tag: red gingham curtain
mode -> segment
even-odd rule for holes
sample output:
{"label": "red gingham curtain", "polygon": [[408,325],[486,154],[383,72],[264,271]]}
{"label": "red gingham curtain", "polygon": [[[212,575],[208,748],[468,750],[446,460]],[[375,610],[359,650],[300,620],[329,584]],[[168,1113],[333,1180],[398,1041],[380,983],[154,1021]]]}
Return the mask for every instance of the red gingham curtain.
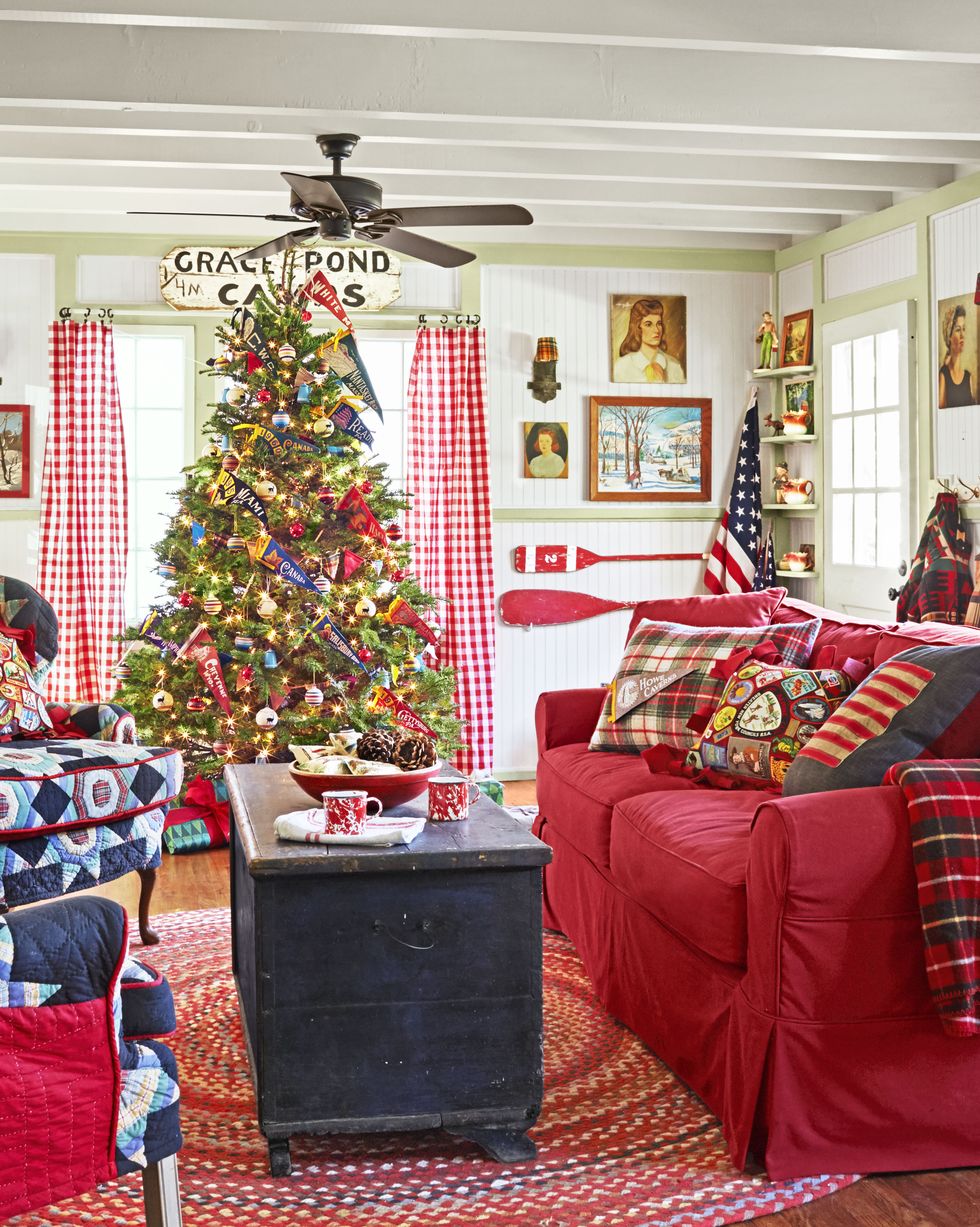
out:
{"label": "red gingham curtain", "polygon": [[115,366],[112,328],[102,323],[59,320],[50,325],[51,407],[44,458],[38,589],[51,603],[59,620],[59,652],[48,680],[48,697],[56,701],[103,701],[113,692],[112,667],[121,649],[112,639],[125,628],[125,587],[128,540],[127,477],[122,419]]}
{"label": "red gingham curtain", "polygon": [[465,773],[492,768],[493,715],[492,698],[495,643],[491,505],[486,414],[485,331],[472,327],[419,329],[408,385],[409,423],[408,489],[414,500],[406,518],[408,538],[415,542],[414,569],[424,588],[450,601],[439,610],[443,631],[438,650],[440,664],[456,668],[459,716],[465,723],[462,736],[468,747],[457,756],[456,765]]}

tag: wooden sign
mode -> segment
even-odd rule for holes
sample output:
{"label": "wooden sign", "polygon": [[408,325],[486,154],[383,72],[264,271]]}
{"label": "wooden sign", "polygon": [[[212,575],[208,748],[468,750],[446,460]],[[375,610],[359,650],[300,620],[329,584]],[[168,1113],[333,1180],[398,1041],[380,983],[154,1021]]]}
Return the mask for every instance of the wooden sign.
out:
{"label": "wooden sign", "polygon": [[[160,262],[160,285],[163,299],[176,310],[215,311],[227,313],[237,307],[250,305],[259,294],[266,293],[268,281],[281,282],[285,253],[262,258],[244,259],[249,247],[183,247],[172,248]],[[343,306],[351,310],[378,311],[394,303],[400,296],[400,261],[396,255],[380,248],[360,245],[340,245],[305,248],[293,255],[292,289],[297,292],[317,270],[323,271],[334,287]]]}

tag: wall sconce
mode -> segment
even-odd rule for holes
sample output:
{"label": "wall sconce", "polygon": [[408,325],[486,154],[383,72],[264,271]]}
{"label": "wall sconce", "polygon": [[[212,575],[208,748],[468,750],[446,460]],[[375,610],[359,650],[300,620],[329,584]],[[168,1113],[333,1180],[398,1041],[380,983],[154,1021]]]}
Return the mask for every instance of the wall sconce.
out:
{"label": "wall sconce", "polygon": [[541,402],[548,402],[554,399],[557,392],[563,386],[555,379],[558,350],[556,337],[539,337],[537,343],[536,353],[532,365],[533,378],[527,385],[533,398]]}

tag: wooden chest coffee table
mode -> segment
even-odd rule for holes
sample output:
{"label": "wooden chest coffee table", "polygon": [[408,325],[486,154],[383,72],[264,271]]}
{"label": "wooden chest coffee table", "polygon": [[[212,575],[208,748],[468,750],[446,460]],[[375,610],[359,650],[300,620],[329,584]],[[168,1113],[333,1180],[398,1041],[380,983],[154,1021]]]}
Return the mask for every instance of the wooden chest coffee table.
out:
{"label": "wooden chest coffee table", "polygon": [[[443,1128],[479,1143],[492,1157],[507,1161],[534,1157],[534,1144],[525,1134],[539,1114],[542,1092],[541,867],[550,860],[551,850],[494,803],[481,796],[464,822],[429,824],[411,845],[384,849],[277,841],[272,829],[275,816],[314,804],[291,780],[286,766],[242,765],[225,768],[231,807],[233,965],[257,1096],[258,1124],[268,1140],[272,1175],[290,1172],[289,1138],[293,1133],[360,1132]],[[396,813],[425,813],[425,795]]]}

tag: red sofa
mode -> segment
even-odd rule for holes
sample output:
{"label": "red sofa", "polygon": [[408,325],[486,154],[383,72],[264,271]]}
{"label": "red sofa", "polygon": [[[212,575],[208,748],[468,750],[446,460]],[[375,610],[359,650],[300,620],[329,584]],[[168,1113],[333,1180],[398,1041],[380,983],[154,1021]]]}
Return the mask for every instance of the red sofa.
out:
{"label": "red sofa", "polygon": [[[537,703],[539,836],[552,848],[554,860],[544,869],[544,919],[574,942],[602,1002],[680,1075],[721,1119],[732,1159],[741,1168],[753,1157],[775,1178],[838,1172],[892,1171],[980,1164],[980,1042],[945,1036],[928,992],[905,806],[897,786],[782,798],[753,791],[707,789],[675,776],[653,775],[637,755],[587,750],[606,692],[592,689],[544,693]],[[910,645],[980,642],[980,632],[958,626],[864,624],[799,601],[787,600],[770,616],[773,623],[822,617],[815,653],[826,644],[876,665]],[[980,756],[980,720],[960,720],[944,757]],[[698,604],[697,625],[711,625],[711,604]]]}

